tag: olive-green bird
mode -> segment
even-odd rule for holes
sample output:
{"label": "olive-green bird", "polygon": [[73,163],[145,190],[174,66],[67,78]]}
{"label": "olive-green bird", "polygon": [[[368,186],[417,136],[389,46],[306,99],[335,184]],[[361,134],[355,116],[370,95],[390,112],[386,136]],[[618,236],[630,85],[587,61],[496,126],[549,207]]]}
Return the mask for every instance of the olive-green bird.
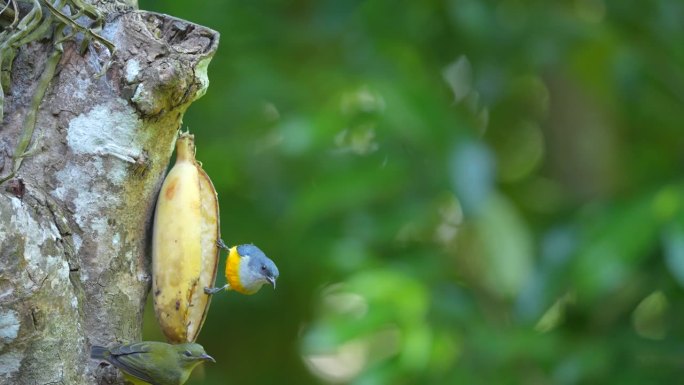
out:
{"label": "olive-green bird", "polygon": [[100,346],[91,346],[91,358],[106,361],[122,371],[126,380],[135,385],[149,384],[154,385],[182,385],[186,382],[192,371],[197,365],[206,361],[216,362],[212,357],[207,354],[201,345],[194,343],[189,343],[174,345],[162,342],[147,341],[108,348]]}

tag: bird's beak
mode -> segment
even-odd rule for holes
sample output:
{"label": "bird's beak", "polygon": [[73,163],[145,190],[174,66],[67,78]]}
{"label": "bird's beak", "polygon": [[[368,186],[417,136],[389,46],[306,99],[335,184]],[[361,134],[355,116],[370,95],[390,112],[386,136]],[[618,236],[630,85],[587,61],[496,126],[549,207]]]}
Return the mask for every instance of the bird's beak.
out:
{"label": "bird's beak", "polygon": [[276,278],[272,277],[268,277],[266,278],[269,283],[273,286],[273,287],[275,291],[276,285]]}
{"label": "bird's beak", "polygon": [[206,361],[210,361],[214,363],[216,362],[214,358],[207,354],[202,354],[199,358]]}

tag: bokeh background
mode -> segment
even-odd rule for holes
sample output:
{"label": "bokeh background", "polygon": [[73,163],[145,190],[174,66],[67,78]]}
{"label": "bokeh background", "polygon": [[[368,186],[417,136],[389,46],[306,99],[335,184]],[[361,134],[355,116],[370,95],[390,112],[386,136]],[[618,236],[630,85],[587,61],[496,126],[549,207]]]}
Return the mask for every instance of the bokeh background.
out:
{"label": "bokeh background", "polygon": [[[197,372],[190,384],[674,384],[682,378],[684,367],[684,5],[681,0],[572,0],[556,1],[396,0],[182,1],[140,0],[141,9],[164,12],[220,31],[220,49],[209,67],[209,93],[189,108],[183,124],[197,135],[198,154],[219,192],[223,238],[230,244],[254,242],[279,264],[281,275],[276,292],[267,288],[250,297],[232,293],[217,294],[199,341],[220,362]],[[145,338],[162,339],[150,310],[145,319]]]}

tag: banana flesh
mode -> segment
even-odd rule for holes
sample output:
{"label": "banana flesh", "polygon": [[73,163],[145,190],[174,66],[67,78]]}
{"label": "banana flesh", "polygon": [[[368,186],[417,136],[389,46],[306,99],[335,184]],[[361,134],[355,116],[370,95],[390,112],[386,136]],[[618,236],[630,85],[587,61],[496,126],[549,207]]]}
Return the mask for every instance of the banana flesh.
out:
{"label": "banana flesh", "polygon": [[195,158],[194,136],[188,133],[181,133],[176,144],[176,162],[164,180],[157,202],[153,228],[152,247],[153,282],[153,294],[156,317],[166,338],[173,343],[194,342],[198,336],[207,314],[211,297],[204,292],[204,287],[214,287],[219,256],[219,249],[216,244],[219,239],[219,215],[217,195],[211,181]]}

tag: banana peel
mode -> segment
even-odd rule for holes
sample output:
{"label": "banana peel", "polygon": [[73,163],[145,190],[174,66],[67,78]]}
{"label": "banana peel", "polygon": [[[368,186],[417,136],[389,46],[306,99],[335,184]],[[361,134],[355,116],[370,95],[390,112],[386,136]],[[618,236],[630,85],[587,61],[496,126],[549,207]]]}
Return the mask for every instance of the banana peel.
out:
{"label": "banana peel", "polygon": [[212,297],[204,292],[204,287],[213,287],[215,282],[220,250],[217,246],[219,238],[219,209],[216,191],[210,179],[195,158],[194,136],[188,133],[181,133],[176,144],[176,162],[165,178],[157,202],[154,220],[152,242],[153,300],[156,317],[164,334],[169,342],[175,343],[194,342],[197,338],[205,319]]}

